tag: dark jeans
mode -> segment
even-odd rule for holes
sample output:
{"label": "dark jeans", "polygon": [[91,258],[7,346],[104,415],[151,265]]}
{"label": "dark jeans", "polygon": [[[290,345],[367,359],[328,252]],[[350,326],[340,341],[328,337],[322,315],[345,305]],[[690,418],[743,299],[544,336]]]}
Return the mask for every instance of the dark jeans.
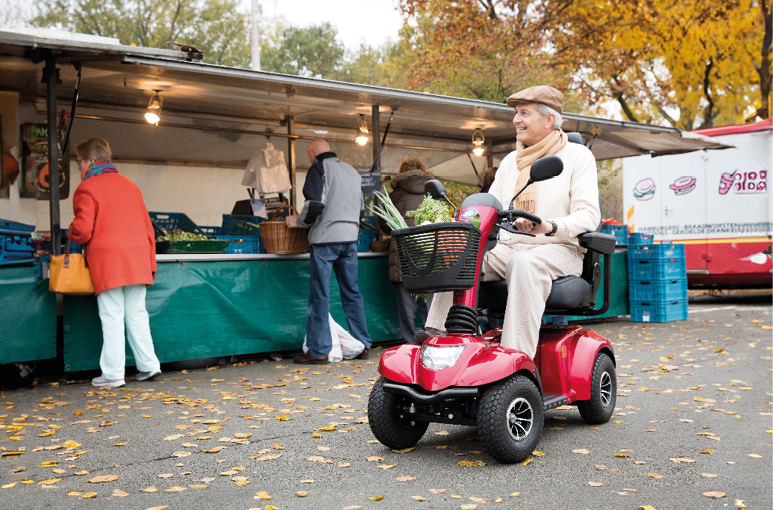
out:
{"label": "dark jeans", "polygon": [[370,348],[372,342],[367,330],[364,301],[358,287],[358,264],[356,242],[351,243],[324,245],[313,245],[310,249],[310,285],[307,318],[306,338],[309,357],[327,357],[332,347],[332,341],[329,324],[329,302],[331,269],[334,271],[338,282],[343,306],[351,335],[363,343],[366,349]]}
{"label": "dark jeans", "polygon": [[416,328],[415,324],[417,313],[421,316],[422,329],[427,319],[428,310],[431,305],[432,294],[426,302],[423,297],[417,299],[405,290],[402,283],[396,283],[395,287],[397,299],[397,307],[399,324],[402,340],[407,343],[414,343]]}

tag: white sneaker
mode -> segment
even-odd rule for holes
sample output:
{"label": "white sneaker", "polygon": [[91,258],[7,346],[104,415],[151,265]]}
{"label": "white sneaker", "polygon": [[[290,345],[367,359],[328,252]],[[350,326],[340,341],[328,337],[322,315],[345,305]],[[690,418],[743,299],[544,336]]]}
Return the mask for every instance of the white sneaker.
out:
{"label": "white sneaker", "polygon": [[150,380],[154,379],[162,373],[160,370],[156,370],[158,371],[148,372],[139,372],[136,377],[137,382],[138,381],[143,381]]}
{"label": "white sneaker", "polygon": [[125,385],[124,379],[120,379],[112,380],[104,378],[100,376],[92,379],[92,385],[96,387],[114,387],[112,388],[120,387]]}

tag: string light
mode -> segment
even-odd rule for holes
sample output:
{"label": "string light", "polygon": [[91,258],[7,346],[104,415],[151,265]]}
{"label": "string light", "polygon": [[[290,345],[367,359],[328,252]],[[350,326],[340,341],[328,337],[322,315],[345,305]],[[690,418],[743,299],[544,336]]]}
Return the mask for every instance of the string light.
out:
{"label": "string light", "polygon": [[358,117],[358,127],[357,134],[355,140],[357,144],[361,146],[365,146],[369,141],[367,124],[366,124],[364,115],[360,114]]}
{"label": "string light", "polygon": [[473,133],[472,140],[473,147],[472,151],[475,156],[481,156],[485,153],[484,142],[484,136],[480,130],[476,129],[477,130]]}

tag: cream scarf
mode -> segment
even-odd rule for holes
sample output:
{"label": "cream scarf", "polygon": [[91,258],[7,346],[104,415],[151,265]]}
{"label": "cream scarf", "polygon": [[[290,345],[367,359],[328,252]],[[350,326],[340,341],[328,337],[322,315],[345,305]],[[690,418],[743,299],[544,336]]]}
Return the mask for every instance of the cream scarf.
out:
{"label": "cream scarf", "polygon": [[[561,129],[553,130],[553,131],[535,145],[527,147],[520,142],[516,142],[516,164],[519,171],[519,174],[513,195],[525,186],[530,176],[531,166],[538,158],[549,155],[554,155],[566,145],[568,141],[568,137]],[[524,191],[515,201],[515,208],[523,210],[531,213],[535,213],[536,207],[536,187],[532,186]]]}

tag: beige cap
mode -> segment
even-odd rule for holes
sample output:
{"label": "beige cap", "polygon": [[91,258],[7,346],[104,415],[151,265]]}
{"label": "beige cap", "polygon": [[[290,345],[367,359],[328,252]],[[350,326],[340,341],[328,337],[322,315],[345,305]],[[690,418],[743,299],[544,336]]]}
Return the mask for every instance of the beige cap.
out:
{"label": "beige cap", "polygon": [[541,85],[528,88],[511,95],[506,102],[508,106],[514,107],[519,103],[541,103],[555,110],[561,114],[563,113],[564,99],[563,95],[558,89],[548,86]]}

